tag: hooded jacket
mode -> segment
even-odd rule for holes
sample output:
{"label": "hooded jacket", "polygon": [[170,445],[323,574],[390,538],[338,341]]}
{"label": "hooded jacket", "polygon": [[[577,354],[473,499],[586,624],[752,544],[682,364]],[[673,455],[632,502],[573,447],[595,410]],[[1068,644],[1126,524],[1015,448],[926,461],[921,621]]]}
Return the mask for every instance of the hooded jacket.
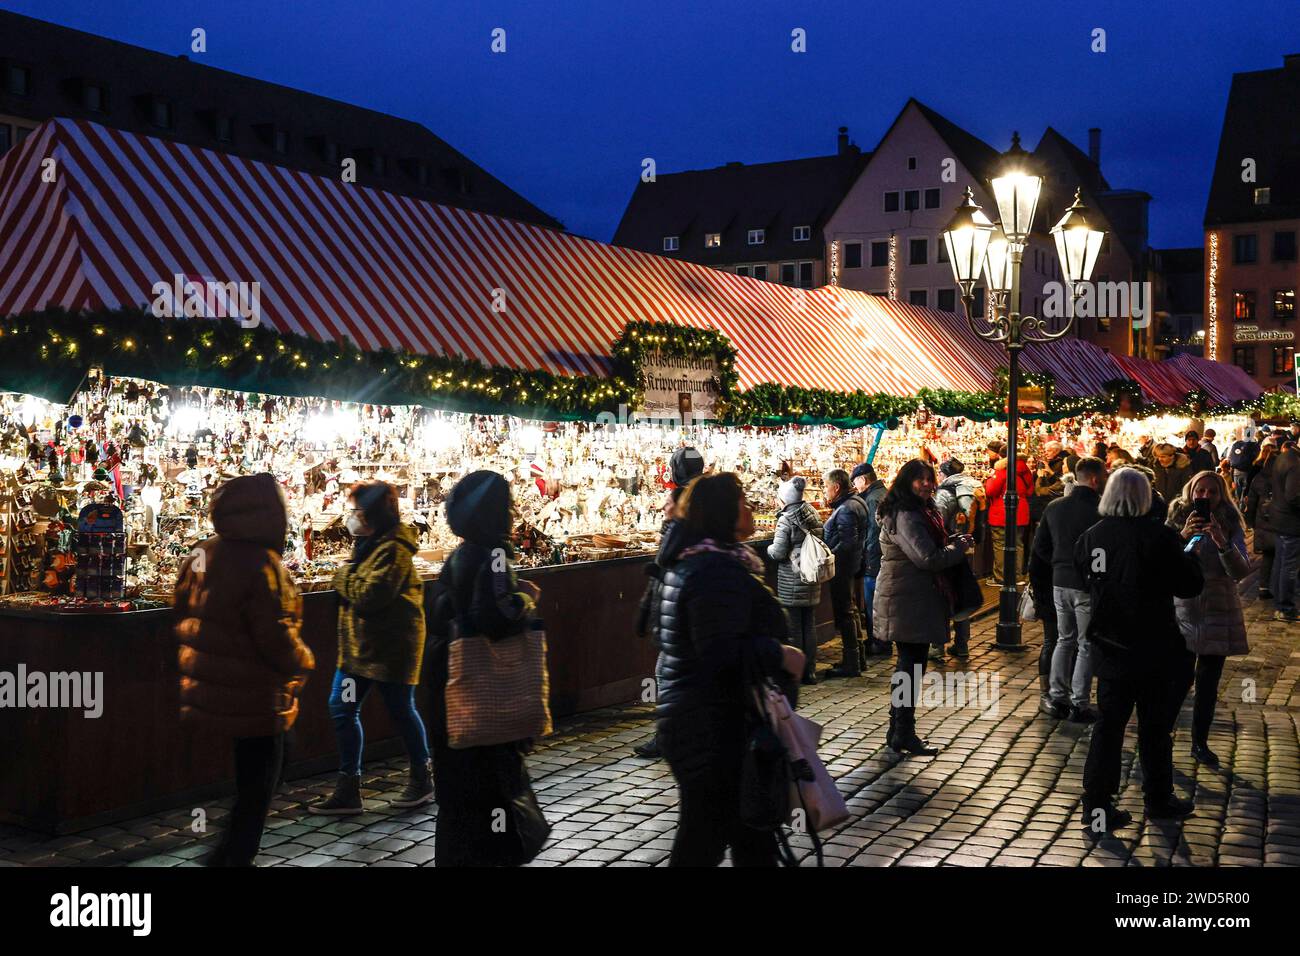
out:
{"label": "hooded jacket", "polygon": [[[1004,499],[1007,477],[1006,459],[1002,459],[1002,468],[996,468],[985,482],[985,489],[989,503],[988,524],[994,527],[1005,527],[1007,523],[1005,513],[1005,503]],[[1018,457],[1016,463],[1016,479],[1017,511],[1014,525],[1020,528],[1029,524],[1029,498],[1033,494],[1034,482],[1033,475],[1023,458]]]}
{"label": "hooded jacket", "polygon": [[857,576],[860,572],[864,555],[869,521],[865,505],[857,494],[850,492],[830,503],[832,513],[823,526],[824,542],[836,557],[836,575]]}
{"label": "hooded jacket", "polygon": [[382,682],[412,685],[418,683],[425,639],[423,604],[424,585],[414,567],[413,558],[418,548],[418,536],[411,526],[399,523],[372,541],[367,554],[356,564],[343,565],[335,574],[332,585],[339,595],[337,668],[347,674]]}
{"label": "hooded jacket", "polygon": [[175,632],[179,645],[181,719],[205,723],[234,737],[271,736],[291,729],[297,717],[299,693],[315,663],[312,653],[301,639],[302,603],[298,589],[284,568],[280,557],[287,529],[287,515],[277,483],[269,473],[236,478],[217,489],[212,498],[211,517],[216,534],[199,544],[180,566],[174,599]]}
{"label": "hooded jacket", "polygon": [[821,595],[821,585],[805,583],[795,568],[803,543],[808,533],[820,538],[823,534],[822,524],[813,508],[804,501],[800,500],[785,506],[777,517],[774,540],[767,550],[767,556],[777,562],[777,593],[780,603],[787,607],[804,607],[815,606],[819,603]]}
{"label": "hooded jacket", "polygon": [[934,497],[935,505],[944,520],[945,527],[951,534],[963,529],[969,534],[973,529],[969,526],[959,530],[956,520],[958,513],[963,512],[969,514],[975,502],[977,489],[980,483],[977,479],[963,472],[959,472],[945,477],[939,484]]}
{"label": "hooded jacket", "polygon": [[1175,456],[1173,464],[1167,468],[1154,458],[1151,468],[1154,475],[1153,488],[1167,502],[1171,501],[1179,495],[1184,485],[1193,475],[1191,460],[1180,450]]}

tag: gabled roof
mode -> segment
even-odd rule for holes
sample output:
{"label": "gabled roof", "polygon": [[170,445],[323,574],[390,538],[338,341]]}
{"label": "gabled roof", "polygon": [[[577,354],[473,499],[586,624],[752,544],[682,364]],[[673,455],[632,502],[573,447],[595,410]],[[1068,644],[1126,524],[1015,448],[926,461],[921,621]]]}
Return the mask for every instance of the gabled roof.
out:
{"label": "gabled roof", "polygon": [[905,106],[914,104],[953,152],[954,156],[969,172],[983,183],[987,183],[993,178],[1001,153],[993,147],[914,98],[910,98]]}
{"label": "gabled roof", "polygon": [[[1226,224],[1300,218],[1300,128],[1295,121],[1300,102],[1300,53],[1286,56],[1283,68],[1234,74],[1231,85],[1204,220],[1206,228]],[[1243,182],[1243,160],[1255,160],[1255,182]],[[1270,203],[1256,206],[1253,196],[1257,187],[1270,188]]]}
{"label": "gabled roof", "polygon": [[[183,56],[173,56],[0,9],[0,63],[31,65],[31,88],[25,96],[10,94],[0,82],[0,112],[39,122],[58,116],[82,119],[158,138],[178,141],[324,176],[338,176],[342,158],[356,159],[358,181],[390,191],[557,228],[560,223],[421,124],[353,104],[214,67]],[[171,129],[153,127],[148,104],[156,98],[171,106]],[[92,111],[83,103],[82,92],[87,83],[104,88],[102,110]],[[222,142],[216,135],[217,116],[232,121],[231,140]],[[273,143],[276,129],[288,134],[288,152],[278,154]],[[371,156],[383,156],[386,169],[377,172]]]}
{"label": "gabled roof", "polygon": [[[654,182],[639,181],[612,240],[613,244],[707,265],[823,257],[824,251],[822,228],[865,165],[870,155],[850,147],[835,155],[757,164],[732,163],[709,169],[658,174]],[[767,229],[766,241],[762,245],[748,246],[749,229]],[[793,241],[793,229],[798,226],[811,226],[811,237],[805,241]],[[664,237],[679,236],[680,247],[677,252],[663,252]],[[709,233],[721,233],[721,247],[706,249],[704,236]]]}

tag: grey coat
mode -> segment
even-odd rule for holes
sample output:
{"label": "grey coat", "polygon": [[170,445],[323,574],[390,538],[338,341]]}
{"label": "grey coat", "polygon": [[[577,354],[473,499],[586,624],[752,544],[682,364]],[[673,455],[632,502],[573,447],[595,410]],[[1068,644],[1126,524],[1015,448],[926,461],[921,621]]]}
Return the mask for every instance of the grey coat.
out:
{"label": "grey coat", "polygon": [[876,587],[873,612],[875,637],[888,642],[944,645],[948,638],[948,624],[951,612],[947,599],[936,582],[936,574],[961,562],[965,554],[955,542],[941,548],[935,544],[924,515],[919,511],[904,511],[881,519],[882,564]]}
{"label": "grey coat", "polygon": [[[1220,655],[1225,656],[1246,654],[1249,649],[1243,611],[1237,583],[1249,575],[1251,566],[1246,554],[1244,532],[1239,527],[1232,530],[1228,551],[1221,555],[1210,537],[1203,539],[1197,553],[1204,578],[1204,588],[1199,596],[1192,598],[1175,598],[1175,607],[1178,624],[1188,650],[1198,655]],[[1191,507],[1180,499],[1171,504],[1167,524],[1176,531],[1182,531]]]}
{"label": "grey coat", "polygon": [[778,562],[777,577],[777,593],[780,604],[786,607],[816,606],[820,602],[821,584],[804,584],[794,566],[807,533],[811,532],[821,539],[823,535],[822,524],[813,508],[802,500],[784,507],[778,516],[774,538],[767,551],[768,556]]}

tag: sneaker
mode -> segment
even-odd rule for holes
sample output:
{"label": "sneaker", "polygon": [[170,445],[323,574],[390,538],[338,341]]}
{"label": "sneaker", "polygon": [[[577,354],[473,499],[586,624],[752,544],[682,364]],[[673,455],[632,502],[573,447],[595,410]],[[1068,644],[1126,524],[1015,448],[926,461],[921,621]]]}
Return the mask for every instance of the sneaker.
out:
{"label": "sneaker", "polygon": [[1096,722],[1099,716],[1098,713],[1088,706],[1078,707],[1071,706],[1068,715],[1066,719],[1073,723],[1088,724]]}
{"label": "sneaker", "polygon": [[931,661],[942,662],[944,659],[944,647],[939,645],[931,645],[928,656]]}
{"label": "sneaker", "polygon": [[1275,610],[1272,617],[1273,621],[1280,621],[1290,623],[1296,623],[1300,618],[1295,611],[1291,611]]}
{"label": "sneaker", "polygon": [[1191,816],[1194,812],[1194,803],[1189,800],[1182,800],[1172,796],[1158,802],[1146,804],[1146,815],[1152,819],[1179,819]]}
{"label": "sneaker", "polygon": [[339,773],[334,791],[328,798],[309,805],[308,812],[313,814],[332,815],[356,815],[365,812],[360,792],[360,775]]}
{"label": "sneaker", "polygon": [[407,809],[416,807],[433,802],[435,798],[431,772],[431,765],[427,760],[422,767],[414,765],[410,768],[408,784],[398,798],[394,799],[391,804],[394,808]]}

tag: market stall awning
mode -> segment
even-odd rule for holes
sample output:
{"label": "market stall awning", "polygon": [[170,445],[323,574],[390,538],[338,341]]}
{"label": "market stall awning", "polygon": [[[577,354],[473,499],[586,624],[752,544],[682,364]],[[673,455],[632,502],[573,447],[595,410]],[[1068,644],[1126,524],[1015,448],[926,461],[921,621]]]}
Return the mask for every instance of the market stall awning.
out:
{"label": "market stall awning", "polygon": [[1175,405],[1181,403],[1189,392],[1195,388],[1194,384],[1179,374],[1178,370],[1165,363],[1127,356],[1115,356],[1116,360],[1123,368],[1127,376],[1140,384],[1148,402],[1161,405]]}
{"label": "market stall awning", "polygon": [[[56,307],[98,309],[149,305],[157,282],[171,284],[176,275],[208,288],[231,282],[258,282],[262,323],[324,340],[351,339],[364,348],[403,348],[424,353],[457,354],[513,368],[601,374],[609,371],[609,347],[631,320],[651,320],[718,329],[737,347],[740,387],[769,382],[811,388],[910,395],[927,386],[980,392],[992,385],[993,354],[950,316],[839,288],[800,290],[596,242],[585,238],[80,121],[56,119],[46,123],[0,161],[0,315]],[[45,160],[53,160],[53,182],[42,182]]]}
{"label": "market stall awning", "polygon": [[1162,364],[1174,367],[1181,375],[1207,394],[1214,404],[1231,404],[1236,402],[1252,400],[1258,397],[1261,391],[1259,384],[1242,369],[1236,366],[1214,361],[1198,356],[1181,354]]}
{"label": "market stall awning", "polygon": [[1105,394],[1105,384],[1128,375],[1112,355],[1094,344],[1075,338],[1066,337],[1049,344],[1036,344],[1025,347],[1022,365],[1027,371],[1053,374],[1055,381],[1055,393],[1069,397],[1091,397]]}

